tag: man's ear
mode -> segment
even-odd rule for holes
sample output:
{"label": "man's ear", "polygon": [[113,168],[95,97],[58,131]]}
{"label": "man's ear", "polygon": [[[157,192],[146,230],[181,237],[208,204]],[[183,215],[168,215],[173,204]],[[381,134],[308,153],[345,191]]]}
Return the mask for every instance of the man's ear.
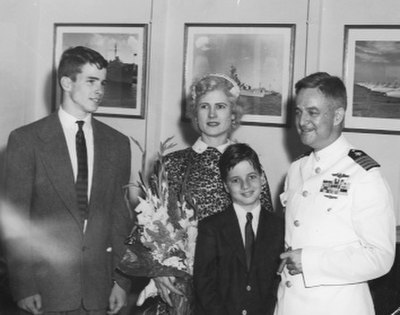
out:
{"label": "man's ear", "polygon": [[71,85],[72,81],[69,77],[65,76],[63,76],[60,80],[60,84],[63,90],[65,91],[69,91],[71,89]]}
{"label": "man's ear", "polygon": [[340,107],[336,109],[335,108],[334,125],[339,125],[344,121],[345,115],[345,109],[342,107]]}

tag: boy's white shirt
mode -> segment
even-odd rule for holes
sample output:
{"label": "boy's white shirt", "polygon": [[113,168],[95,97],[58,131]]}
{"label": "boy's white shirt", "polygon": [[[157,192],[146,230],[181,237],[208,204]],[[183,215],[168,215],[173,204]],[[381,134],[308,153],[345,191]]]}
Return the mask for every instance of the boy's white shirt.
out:
{"label": "boy's white shirt", "polygon": [[[235,203],[233,203],[233,208],[234,208],[239,225],[241,234],[242,236],[243,244],[245,244],[245,226],[247,221],[246,216],[246,215],[248,211],[244,209],[239,205]],[[259,202],[258,205],[250,211],[252,213],[253,217],[252,222],[252,226],[254,233],[255,237],[257,234],[258,226],[260,213],[261,209],[261,205]]]}

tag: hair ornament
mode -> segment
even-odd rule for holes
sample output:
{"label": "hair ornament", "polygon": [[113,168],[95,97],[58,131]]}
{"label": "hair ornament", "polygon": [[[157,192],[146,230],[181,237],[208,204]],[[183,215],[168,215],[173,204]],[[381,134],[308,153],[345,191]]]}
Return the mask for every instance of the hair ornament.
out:
{"label": "hair ornament", "polygon": [[240,89],[237,83],[230,77],[224,74],[218,73],[213,73],[206,75],[208,76],[219,77],[224,79],[231,83],[234,86],[229,90],[232,95],[236,98],[238,98],[240,94]]}

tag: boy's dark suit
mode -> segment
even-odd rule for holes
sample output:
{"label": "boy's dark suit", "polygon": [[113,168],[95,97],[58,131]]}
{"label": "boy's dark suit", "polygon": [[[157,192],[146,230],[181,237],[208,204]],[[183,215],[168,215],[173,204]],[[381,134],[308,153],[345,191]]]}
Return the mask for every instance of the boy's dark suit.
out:
{"label": "boy's dark suit", "polygon": [[262,315],[273,314],[276,298],[277,277],[276,273],[279,263],[279,255],[282,251],[283,245],[283,221],[274,214],[269,212],[262,208],[260,214],[253,259],[249,272],[247,272],[244,246],[236,214],[232,205],[226,210],[206,218],[199,223],[199,232],[196,247],[194,270],[194,281],[196,296],[196,315],[229,315],[233,314]]}
{"label": "boy's dark suit", "polygon": [[124,240],[131,228],[129,213],[124,200],[122,186],[130,180],[130,150],[129,139],[115,130],[92,118],[94,145],[94,160],[92,186],[90,198],[88,225],[85,233],[78,208],[72,167],[66,142],[58,114],[55,113],[43,119],[13,131],[10,136],[7,149],[6,186],[9,204],[7,210],[18,216],[18,220],[26,223],[30,222],[34,227],[31,231],[25,230],[30,226],[17,227],[22,233],[7,239],[11,286],[14,297],[17,300],[37,294],[41,294],[44,311],[63,311],[77,309],[83,304],[86,309],[105,309],[108,305],[108,301],[115,276],[119,285],[127,289],[129,282],[125,279],[120,279],[113,271],[124,250]]}

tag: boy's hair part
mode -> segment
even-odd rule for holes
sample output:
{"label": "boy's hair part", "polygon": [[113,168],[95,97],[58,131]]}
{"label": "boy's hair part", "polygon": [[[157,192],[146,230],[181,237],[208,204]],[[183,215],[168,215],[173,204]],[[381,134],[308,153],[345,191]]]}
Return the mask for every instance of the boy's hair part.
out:
{"label": "boy's hair part", "polygon": [[225,151],[222,155],[219,161],[219,166],[221,177],[223,182],[226,182],[228,176],[228,172],[238,164],[244,161],[248,161],[259,174],[262,174],[262,167],[257,154],[250,146],[244,143],[234,143],[236,144],[229,145]]}
{"label": "boy's hair part", "polygon": [[81,46],[77,46],[75,47],[69,48],[63,52],[59,65],[57,74],[58,82],[60,82],[62,77],[68,77],[72,80],[75,81],[78,73],[81,73],[82,67],[86,64],[90,64],[94,65],[99,69],[107,68],[108,63],[101,54],[94,50],[87,47]]}

